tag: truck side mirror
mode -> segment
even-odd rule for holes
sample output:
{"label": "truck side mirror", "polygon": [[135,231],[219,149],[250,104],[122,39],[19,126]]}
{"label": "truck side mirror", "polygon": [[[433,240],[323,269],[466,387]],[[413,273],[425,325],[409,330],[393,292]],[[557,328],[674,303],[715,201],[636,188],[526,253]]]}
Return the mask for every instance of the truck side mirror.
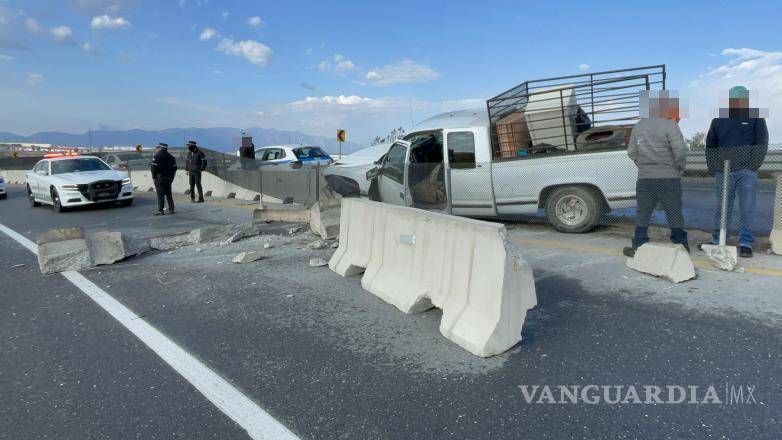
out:
{"label": "truck side mirror", "polygon": [[367,172],[366,175],[367,180],[372,180],[376,178],[381,175],[381,169],[377,167],[374,167]]}

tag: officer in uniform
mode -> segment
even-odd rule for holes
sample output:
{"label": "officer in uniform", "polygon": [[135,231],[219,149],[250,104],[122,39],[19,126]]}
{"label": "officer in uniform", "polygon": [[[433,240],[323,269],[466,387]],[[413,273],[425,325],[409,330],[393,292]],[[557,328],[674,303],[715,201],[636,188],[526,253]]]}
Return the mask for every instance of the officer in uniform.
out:
{"label": "officer in uniform", "polygon": [[160,142],[157,147],[157,151],[150,165],[150,169],[157,195],[158,201],[158,210],[154,215],[164,215],[164,201],[167,200],[169,214],[174,214],[175,209],[172,192],[172,185],[177,169],[176,160],[168,151],[168,144]]}
{"label": "officer in uniform", "polygon": [[[186,166],[186,170],[189,177],[189,182],[191,203],[204,203],[202,184],[201,183],[202,172],[206,169],[207,162],[204,152],[198,149],[196,141],[188,141],[187,146],[188,150]],[[196,188],[198,192],[198,200],[195,199],[195,192]]]}

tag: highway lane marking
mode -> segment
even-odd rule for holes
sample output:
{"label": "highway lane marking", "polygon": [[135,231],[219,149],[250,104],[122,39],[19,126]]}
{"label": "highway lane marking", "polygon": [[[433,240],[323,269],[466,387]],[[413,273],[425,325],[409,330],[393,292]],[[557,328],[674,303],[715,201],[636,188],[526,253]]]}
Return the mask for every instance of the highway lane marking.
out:
{"label": "highway lane marking", "polygon": [[[561,242],[550,240],[532,238],[516,237],[512,237],[512,240],[520,244],[535,246],[548,249],[567,250],[602,255],[617,256],[624,257],[622,253],[621,249],[598,246],[586,245],[577,243]],[[742,266],[746,273],[750,273],[769,276],[782,277],[782,270],[755,266]],[[700,258],[692,258],[693,263],[697,268],[717,270],[709,260]]]}
{"label": "highway lane marking", "polygon": [[[253,440],[294,440],[299,438],[249,398],[188,352],[96,285],[76,271],[67,271],[60,274],[68,280],[138,338],[199,391],[222,412],[244,429]],[[0,231],[36,255],[38,250],[36,243],[0,223]]]}

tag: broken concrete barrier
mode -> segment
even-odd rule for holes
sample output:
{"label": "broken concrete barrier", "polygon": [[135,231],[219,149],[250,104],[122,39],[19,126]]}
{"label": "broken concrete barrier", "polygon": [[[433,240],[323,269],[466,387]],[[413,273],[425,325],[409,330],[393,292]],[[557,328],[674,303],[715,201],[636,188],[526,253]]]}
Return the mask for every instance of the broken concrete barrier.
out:
{"label": "broken concrete barrier", "polygon": [[233,258],[232,260],[234,263],[243,264],[250,263],[258,260],[262,258],[262,255],[258,252],[242,252]]}
{"label": "broken concrete barrier", "polygon": [[304,223],[310,221],[310,211],[304,205],[288,204],[266,204],[260,209],[253,210],[253,218],[254,222],[259,223],[274,221],[297,223]]}
{"label": "broken concrete barrier", "polygon": [[329,264],[328,263],[325,259],[321,258],[314,258],[310,259],[309,264],[312,267],[321,267],[326,266]]}
{"label": "broken concrete barrier", "polygon": [[310,208],[310,227],[313,232],[321,236],[325,240],[337,238],[339,234],[340,220],[340,201],[333,201],[331,202],[317,202]]}
{"label": "broken concrete barrier", "polygon": [[83,228],[77,227],[75,228],[63,228],[50,230],[38,237],[37,241],[38,247],[38,260],[40,269],[43,274],[55,273],[70,270],[79,270],[91,267],[92,263]]}
{"label": "broken concrete barrier", "polygon": [[357,199],[342,199],[342,215],[339,246],[330,264],[332,270],[351,273],[356,266],[366,265],[361,284],[365,289],[406,313],[418,312],[436,306],[443,310],[440,326],[441,334],[475,355],[485,357],[502,353],[519,342],[527,311],[537,305],[536,292],[532,270],[522,256],[520,248],[509,240],[503,225]]}
{"label": "broken concrete barrier", "polygon": [[181,232],[181,233],[150,238],[149,243],[151,248],[157,250],[169,250],[198,243],[194,240],[192,232]]}
{"label": "broken concrete barrier", "polygon": [[628,267],[641,272],[668,279],[676,283],[686,281],[695,277],[695,269],[689,255],[683,246],[679,244],[667,243],[646,243],[637,249],[633,258],[629,258],[626,263]]}
{"label": "broken concrete barrier", "polygon": [[341,198],[339,242],[338,248],[329,261],[329,266],[331,270],[344,277],[362,274],[369,263],[370,253],[372,249],[371,242],[375,227],[374,216],[383,214],[381,210],[374,206],[357,203],[351,203],[352,199]]}
{"label": "broken concrete barrier", "polygon": [[112,231],[99,231],[88,237],[87,242],[93,266],[111,264],[143,253],[151,250],[150,244],[146,241],[133,239],[124,235],[120,232]]}

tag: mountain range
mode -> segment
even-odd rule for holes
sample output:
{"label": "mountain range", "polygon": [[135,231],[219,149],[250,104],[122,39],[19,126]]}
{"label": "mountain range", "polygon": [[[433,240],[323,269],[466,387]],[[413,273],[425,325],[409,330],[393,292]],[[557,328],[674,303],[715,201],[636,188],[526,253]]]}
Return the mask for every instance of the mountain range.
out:
{"label": "mountain range", "polygon": [[[328,153],[339,153],[339,145],[335,138],[307,134],[296,131],[288,131],[257,127],[245,129],[239,129],[230,127],[192,128],[174,128],[159,130],[143,130],[139,129],[127,130],[95,130],[83,133],[40,132],[27,136],[0,131],[0,142],[44,143],[59,146],[99,147],[104,146],[134,146],[140,144],[146,147],[156,146],[158,142],[164,142],[173,147],[183,146],[185,141],[196,140],[199,145],[216,151],[229,152],[236,151],[235,140],[243,132],[252,137],[256,147],[284,144],[301,144],[322,146]],[[353,152],[367,146],[346,142],[342,146],[343,155]]]}

